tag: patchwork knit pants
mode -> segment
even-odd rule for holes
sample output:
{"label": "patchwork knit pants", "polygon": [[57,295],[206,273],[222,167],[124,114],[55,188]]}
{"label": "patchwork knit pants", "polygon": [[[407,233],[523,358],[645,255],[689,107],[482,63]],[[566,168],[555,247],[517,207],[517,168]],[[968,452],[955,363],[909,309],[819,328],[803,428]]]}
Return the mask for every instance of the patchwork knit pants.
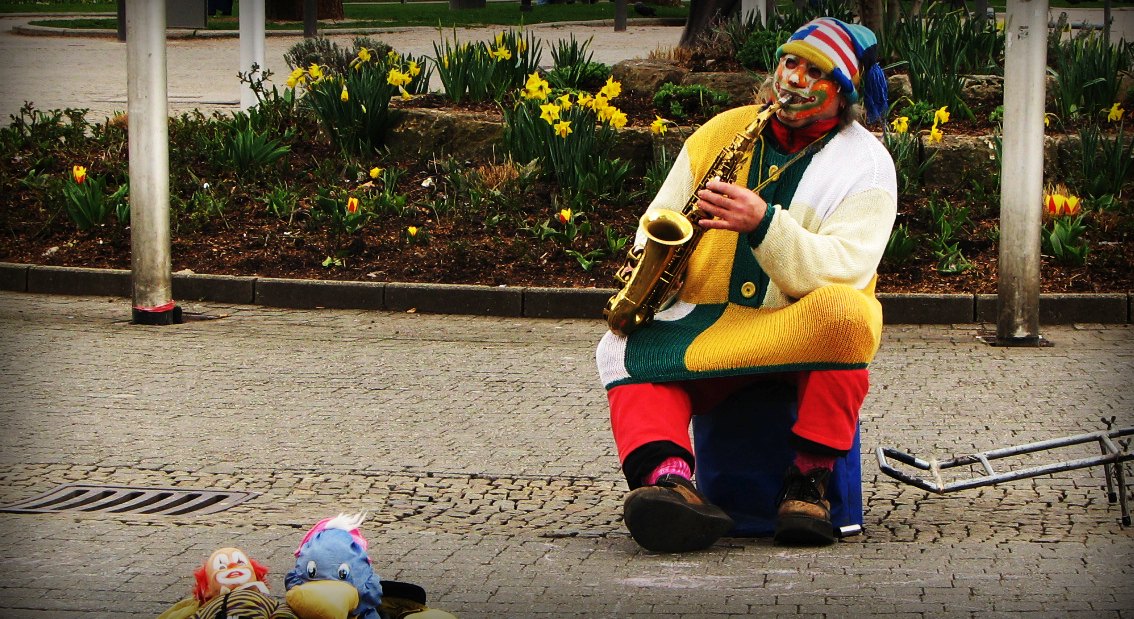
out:
{"label": "patchwork knit pants", "polygon": [[764,381],[789,381],[795,383],[797,390],[797,419],[792,428],[792,444],[798,450],[831,455],[843,455],[851,448],[858,423],[859,411],[869,388],[869,375],[866,369],[851,370],[827,370],[704,379],[663,383],[622,384],[608,390],[612,428],[620,462],[632,489],[640,484],[642,478],[667,457],[679,456],[695,467],[690,431],[692,415],[708,413],[740,389]]}

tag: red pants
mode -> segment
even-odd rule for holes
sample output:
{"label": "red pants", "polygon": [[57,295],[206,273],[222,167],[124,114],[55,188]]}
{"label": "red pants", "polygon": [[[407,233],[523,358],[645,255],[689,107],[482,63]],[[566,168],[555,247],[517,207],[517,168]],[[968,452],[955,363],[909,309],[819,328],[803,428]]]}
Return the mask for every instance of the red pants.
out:
{"label": "red pants", "polygon": [[620,462],[624,464],[628,455],[641,446],[658,441],[669,441],[693,454],[689,429],[692,415],[709,412],[735,392],[753,383],[767,380],[794,381],[798,387],[797,419],[791,431],[799,437],[842,452],[851,448],[858,423],[858,414],[869,387],[868,370],[831,370],[705,379],[664,383],[627,384],[608,389],[612,427]]}

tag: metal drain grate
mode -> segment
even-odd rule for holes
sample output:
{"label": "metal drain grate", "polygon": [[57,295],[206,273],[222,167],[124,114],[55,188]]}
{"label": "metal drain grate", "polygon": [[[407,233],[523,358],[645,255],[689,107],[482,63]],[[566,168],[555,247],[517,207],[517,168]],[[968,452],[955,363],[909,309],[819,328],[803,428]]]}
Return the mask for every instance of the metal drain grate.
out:
{"label": "metal drain grate", "polygon": [[256,493],[247,492],[94,485],[84,484],[63,484],[43,494],[12,505],[0,506],[0,512],[19,513],[97,513],[178,516],[190,514],[201,515],[223,511],[254,497]]}

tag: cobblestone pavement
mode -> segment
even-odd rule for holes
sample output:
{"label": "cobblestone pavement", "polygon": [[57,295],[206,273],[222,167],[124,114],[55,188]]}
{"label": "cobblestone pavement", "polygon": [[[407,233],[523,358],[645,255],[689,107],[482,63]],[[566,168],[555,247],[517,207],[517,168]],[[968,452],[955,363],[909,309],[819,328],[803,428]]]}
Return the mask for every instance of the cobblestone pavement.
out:
{"label": "cobblestone pavement", "polygon": [[[593,347],[603,328],[599,321],[515,319],[353,311],[308,311],[185,303],[186,311],[220,317],[168,327],[130,326],[128,300],[0,293],[0,504],[10,504],[67,482],[254,491],[259,495],[229,510],[202,516],[0,514],[0,618],[153,617],[189,592],[194,568],[217,546],[238,544],[271,568],[270,582],[279,594],[296,543],[317,519],[366,509],[373,515],[363,528],[380,575],[425,585],[434,605],[465,617],[715,617],[757,615],[952,617],[1016,615],[1134,618],[1134,528],[1120,526],[1118,506],[1107,504],[1102,468],[1084,469],[936,496],[881,476],[871,453],[879,444],[938,459],[1101,429],[1104,416],[1126,427],[1134,422],[1134,326],[1046,327],[1047,348],[995,348],[976,340],[981,325],[887,326],[862,419],[866,532],[821,550],[778,547],[763,539],[726,539],[706,552],[658,556],[638,550],[619,522],[624,488],[608,432],[604,394],[593,369]],[[1046,454],[1045,460],[1093,455],[1093,448]]]}

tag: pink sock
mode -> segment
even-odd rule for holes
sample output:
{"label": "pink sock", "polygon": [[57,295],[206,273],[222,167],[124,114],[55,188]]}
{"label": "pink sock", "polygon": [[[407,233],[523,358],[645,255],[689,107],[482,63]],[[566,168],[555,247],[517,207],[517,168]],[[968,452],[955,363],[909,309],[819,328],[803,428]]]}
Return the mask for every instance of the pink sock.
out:
{"label": "pink sock", "polygon": [[795,456],[794,464],[801,472],[805,473],[816,468],[822,468],[828,470],[833,470],[836,458],[833,456],[822,455],[798,451]]}
{"label": "pink sock", "polygon": [[644,479],[645,485],[654,485],[661,476],[666,475],[677,475],[686,479],[690,479],[692,474],[690,466],[684,459],[677,457],[670,457],[665,460],[648,475]]}

